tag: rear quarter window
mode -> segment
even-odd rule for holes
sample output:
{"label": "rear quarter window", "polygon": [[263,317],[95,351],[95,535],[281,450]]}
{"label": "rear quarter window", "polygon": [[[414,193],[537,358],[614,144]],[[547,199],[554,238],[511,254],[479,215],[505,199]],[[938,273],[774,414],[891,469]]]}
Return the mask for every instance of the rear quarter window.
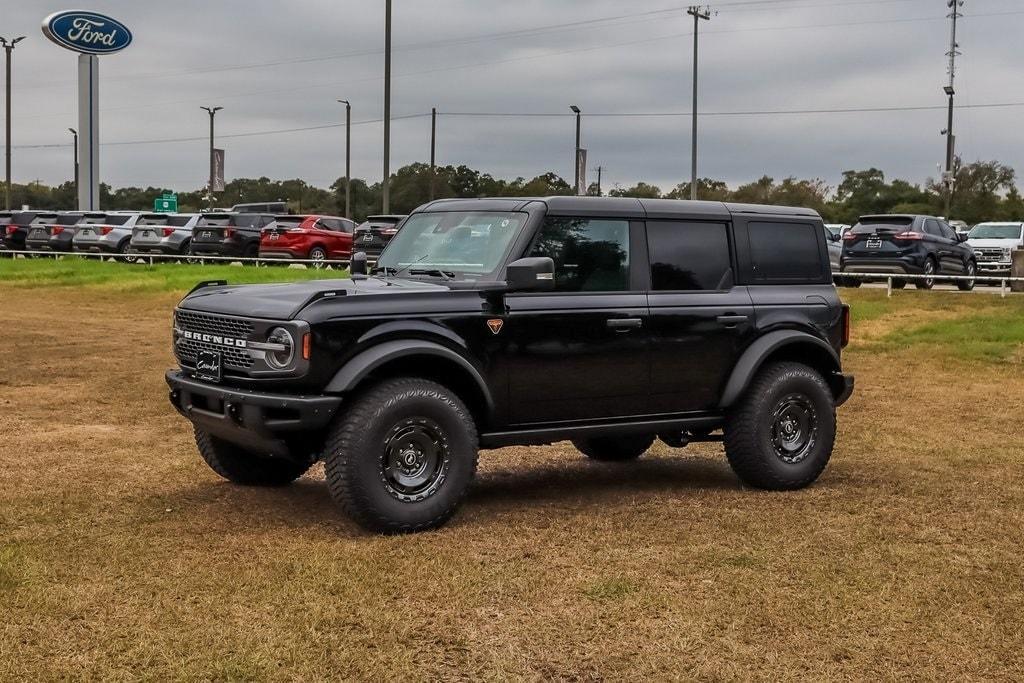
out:
{"label": "rear quarter window", "polygon": [[769,282],[816,283],[824,281],[826,260],[822,257],[821,241],[823,234],[819,226],[813,223],[766,222],[750,221],[747,226],[752,279],[757,282]]}

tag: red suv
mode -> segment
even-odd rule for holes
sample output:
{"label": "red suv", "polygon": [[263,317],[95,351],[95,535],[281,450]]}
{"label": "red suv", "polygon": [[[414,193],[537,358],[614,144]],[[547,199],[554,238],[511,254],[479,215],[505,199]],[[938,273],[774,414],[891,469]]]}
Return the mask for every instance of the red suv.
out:
{"label": "red suv", "polygon": [[353,233],[355,225],[353,221],[341,217],[313,215],[282,215],[275,217],[274,221],[262,229],[261,234],[259,254],[261,258],[306,259],[316,261],[349,259],[352,252]]}

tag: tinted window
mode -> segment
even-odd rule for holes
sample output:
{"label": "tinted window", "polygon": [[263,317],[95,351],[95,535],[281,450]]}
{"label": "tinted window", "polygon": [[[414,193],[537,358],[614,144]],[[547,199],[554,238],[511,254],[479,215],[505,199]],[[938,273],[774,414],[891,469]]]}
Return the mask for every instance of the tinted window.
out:
{"label": "tinted window", "polygon": [[531,251],[531,256],[549,256],[555,262],[556,291],[625,291],[629,289],[629,222],[624,220],[549,218],[543,226]]}
{"label": "tinted window", "polygon": [[822,278],[823,266],[818,240],[819,231],[814,224],[754,222],[748,224],[749,243],[754,280],[801,280],[816,281]]}
{"label": "tinted window", "polygon": [[57,219],[56,224],[61,225],[75,225],[83,216],[76,214],[61,214]]}
{"label": "tinted window", "polygon": [[924,229],[926,233],[937,236],[942,236],[942,234],[937,221],[933,219],[927,219],[924,224]]}
{"label": "tinted window", "polygon": [[647,232],[651,263],[652,290],[672,290],[679,291],[719,289],[730,267],[729,248],[726,226],[722,224],[704,223],[647,222]]}
{"label": "tinted window", "polygon": [[107,215],[103,221],[108,225],[123,225],[128,222],[131,217],[130,215]]}
{"label": "tinted window", "polygon": [[884,217],[870,217],[862,218],[852,229],[853,234],[870,234],[876,232],[883,232],[888,231],[901,232],[910,228],[914,220],[912,217],[900,217],[896,216]]}
{"label": "tinted window", "polygon": [[192,218],[192,216],[186,215],[182,215],[180,216],[169,216],[166,223],[168,226],[181,227],[186,226]]}
{"label": "tinted window", "polygon": [[244,227],[252,227],[261,225],[262,216],[258,214],[239,214],[231,218],[230,224],[235,226]]}
{"label": "tinted window", "polygon": [[947,224],[943,222],[939,222],[939,226],[942,236],[948,239],[956,239],[956,234],[954,230]]}

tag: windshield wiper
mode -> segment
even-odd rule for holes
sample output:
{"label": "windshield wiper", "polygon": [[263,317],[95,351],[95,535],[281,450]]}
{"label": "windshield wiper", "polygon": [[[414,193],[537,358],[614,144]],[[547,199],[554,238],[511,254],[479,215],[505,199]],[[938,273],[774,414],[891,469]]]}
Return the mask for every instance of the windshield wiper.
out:
{"label": "windshield wiper", "polygon": [[397,274],[398,271],[399,270],[393,267],[383,266],[379,266],[371,269],[371,274],[376,274],[382,272],[386,275],[390,273],[391,274]]}
{"label": "windshield wiper", "polygon": [[413,269],[408,272],[411,274],[438,275],[446,281],[452,280],[455,276],[454,271],[446,271],[435,268],[429,269]]}

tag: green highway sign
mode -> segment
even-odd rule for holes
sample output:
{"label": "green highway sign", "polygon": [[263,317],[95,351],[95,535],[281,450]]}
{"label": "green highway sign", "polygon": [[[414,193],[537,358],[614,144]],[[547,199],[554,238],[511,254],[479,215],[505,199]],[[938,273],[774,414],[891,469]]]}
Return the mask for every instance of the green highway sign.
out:
{"label": "green highway sign", "polygon": [[154,212],[161,212],[172,213],[177,212],[177,198],[176,194],[165,194],[158,198],[154,199]]}

